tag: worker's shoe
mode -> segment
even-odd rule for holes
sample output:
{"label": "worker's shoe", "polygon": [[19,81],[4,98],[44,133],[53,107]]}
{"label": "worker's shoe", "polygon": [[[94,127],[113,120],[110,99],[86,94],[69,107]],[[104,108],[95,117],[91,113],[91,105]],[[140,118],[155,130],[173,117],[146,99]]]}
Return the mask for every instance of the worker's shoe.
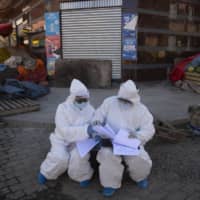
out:
{"label": "worker's shoe", "polygon": [[45,176],[40,173],[38,175],[38,183],[42,185],[44,185],[45,184],[47,180]]}
{"label": "worker's shoe", "polygon": [[144,180],[137,182],[137,186],[142,189],[147,189],[149,184],[147,179],[144,179]]}
{"label": "worker's shoe", "polygon": [[116,189],[110,187],[106,187],[104,188],[103,189],[103,196],[108,197],[109,197],[113,196],[116,190]]}
{"label": "worker's shoe", "polygon": [[80,184],[81,187],[84,188],[89,186],[90,184],[90,180],[84,180],[86,181],[81,181]]}

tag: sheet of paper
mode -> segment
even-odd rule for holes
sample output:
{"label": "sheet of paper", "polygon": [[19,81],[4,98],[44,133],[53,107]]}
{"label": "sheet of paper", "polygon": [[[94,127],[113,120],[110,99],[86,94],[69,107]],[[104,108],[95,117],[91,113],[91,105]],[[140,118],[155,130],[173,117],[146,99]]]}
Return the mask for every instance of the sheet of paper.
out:
{"label": "sheet of paper", "polygon": [[111,128],[109,124],[106,124],[105,127],[106,130],[110,132],[110,135],[112,139],[116,136],[116,134],[112,128]]}
{"label": "sheet of paper", "polygon": [[121,129],[115,137],[113,142],[116,144],[118,144],[129,147],[134,149],[138,149],[138,148],[141,143],[138,139],[134,138],[128,138],[129,134],[126,130],[122,129]]}
{"label": "sheet of paper", "polygon": [[94,126],[93,130],[94,129],[99,135],[100,136],[102,136],[104,138],[108,138],[112,139],[114,138],[116,134],[115,133],[112,129],[107,123],[105,126],[101,126],[101,125]]}
{"label": "sheet of paper", "polygon": [[113,151],[114,155],[129,156],[134,156],[139,155],[139,149],[136,149],[121,145],[113,143]]}
{"label": "sheet of paper", "polygon": [[80,156],[83,157],[93,149],[98,143],[98,141],[96,141],[93,139],[87,139],[76,143],[76,145],[78,149]]}

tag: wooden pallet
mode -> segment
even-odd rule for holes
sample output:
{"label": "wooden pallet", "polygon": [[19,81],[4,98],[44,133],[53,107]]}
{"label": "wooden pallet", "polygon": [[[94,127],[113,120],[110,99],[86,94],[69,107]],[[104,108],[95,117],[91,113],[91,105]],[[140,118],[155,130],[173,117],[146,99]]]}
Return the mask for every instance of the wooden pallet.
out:
{"label": "wooden pallet", "polygon": [[34,111],[36,111],[40,109],[40,104],[28,98],[20,97],[15,98],[11,98],[5,95],[6,96],[0,96],[0,117],[5,116],[13,115],[23,113]]}
{"label": "wooden pallet", "polygon": [[200,85],[200,73],[192,72],[185,72],[185,80],[188,80],[193,82],[199,85]]}

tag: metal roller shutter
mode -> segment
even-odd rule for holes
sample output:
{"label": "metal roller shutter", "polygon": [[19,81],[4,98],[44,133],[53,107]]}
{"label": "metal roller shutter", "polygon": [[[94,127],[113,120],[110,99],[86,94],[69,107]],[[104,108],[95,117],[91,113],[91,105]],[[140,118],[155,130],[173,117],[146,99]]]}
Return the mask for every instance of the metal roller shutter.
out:
{"label": "metal roller shutter", "polygon": [[61,14],[62,28],[62,36],[63,58],[93,59],[112,60],[112,79],[121,79],[121,7],[111,7],[109,8],[96,8],[86,9],[62,10]]}

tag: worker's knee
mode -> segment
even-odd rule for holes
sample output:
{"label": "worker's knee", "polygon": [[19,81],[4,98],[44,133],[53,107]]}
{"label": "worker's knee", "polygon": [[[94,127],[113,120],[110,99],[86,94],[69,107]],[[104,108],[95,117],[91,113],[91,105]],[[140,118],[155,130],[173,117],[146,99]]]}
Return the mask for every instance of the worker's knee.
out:
{"label": "worker's knee", "polygon": [[104,148],[100,149],[100,150],[97,155],[97,161],[100,163],[106,163],[104,164],[108,163],[113,162],[111,163],[118,162],[116,163],[121,163],[122,159],[120,156],[118,156],[114,155],[112,149],[110,148]]}
{"label": "worker's knee", "polygon": [[125,161],[128,167],[129,175],[130,173],[131,178],[137,182],[142,180],[146,178],[147,178],[151,171],[152,166],[152,162],[147,152],[143,151],[137,156],[131,156],[125,157]]}
{"label": "worker's knee", "polygon": [[47,156],[43,163],[42,164],[40,170],[43,175],[48,179],[55,179],[67,170],[68,164],[68,156],[64,157],[58,156],[55,154],[50,152]]}

